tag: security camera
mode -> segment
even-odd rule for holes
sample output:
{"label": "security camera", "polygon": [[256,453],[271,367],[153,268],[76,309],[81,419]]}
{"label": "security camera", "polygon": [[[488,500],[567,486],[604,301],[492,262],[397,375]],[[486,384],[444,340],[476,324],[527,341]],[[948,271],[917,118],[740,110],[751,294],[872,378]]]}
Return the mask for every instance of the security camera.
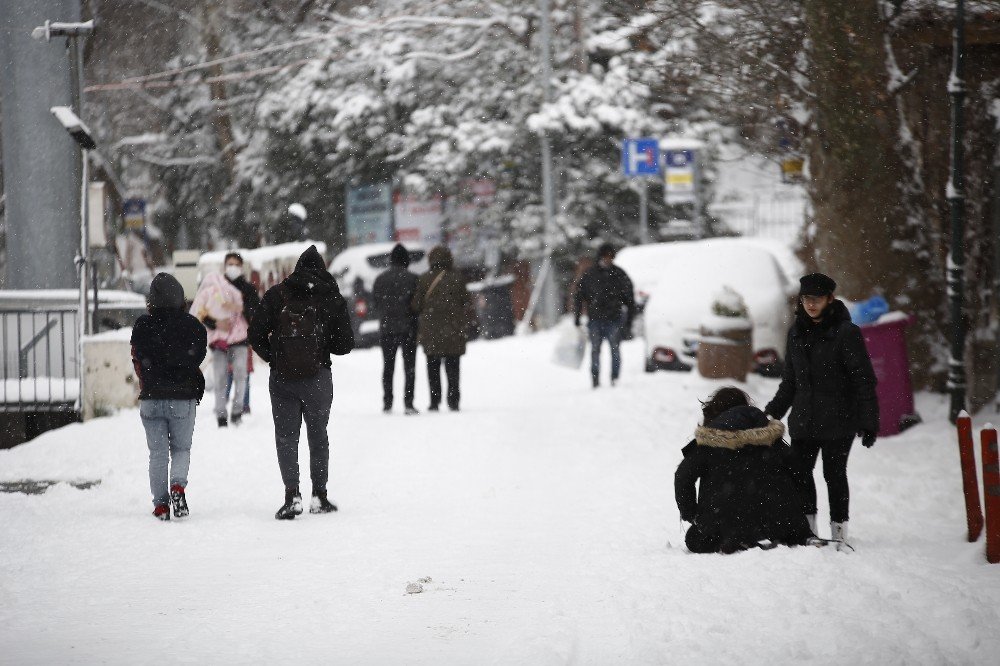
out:
{"label": "security camera", "polygon": [[45,25],[37,27],[33,29],[31,34],[34,39],[41,41],[41,40],[50,41],[52,37],[58,37],[62,36],[67,37],[87,36],[95,32],[95,24],[93,20],[82,22],[54,22],[46,20]]}
{"label": "security camera", "polygon": [[84,123],[73,111],[70,107],[64,106],[56,106],[49,109],[60,123],[80,146],[83,150],[92,150],[97,147],[88,127]]}

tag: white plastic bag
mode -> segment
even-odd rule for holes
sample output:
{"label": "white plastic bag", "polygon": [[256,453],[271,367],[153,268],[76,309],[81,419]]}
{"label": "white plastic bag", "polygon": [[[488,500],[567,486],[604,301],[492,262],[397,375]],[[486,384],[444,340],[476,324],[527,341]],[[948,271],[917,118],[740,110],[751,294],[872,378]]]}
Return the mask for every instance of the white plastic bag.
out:
{"label": "white plastic bag", "polygon": [[562,366],[573,369],[579,369],[585,357],[587,341],[587,335],[583,329],[574,325],[571,319],[567,318],[564,323],[560,324],[560,331],[558,340],[554,351],[553,362]]}

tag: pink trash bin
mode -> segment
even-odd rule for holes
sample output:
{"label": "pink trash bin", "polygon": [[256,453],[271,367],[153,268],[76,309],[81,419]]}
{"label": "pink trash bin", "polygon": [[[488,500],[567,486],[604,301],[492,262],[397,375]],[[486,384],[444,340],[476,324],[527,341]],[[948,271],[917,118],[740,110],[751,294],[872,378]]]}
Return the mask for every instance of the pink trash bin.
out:
{"label": "pink trash bin", "polygon": [[878,383],[877,394],[880,412],[880,437],[894,435],[919,422],[921,418],[916,413],[904,331],[914,320],[913,316],[892,313],[883,316],[879,322],[860,326]]}

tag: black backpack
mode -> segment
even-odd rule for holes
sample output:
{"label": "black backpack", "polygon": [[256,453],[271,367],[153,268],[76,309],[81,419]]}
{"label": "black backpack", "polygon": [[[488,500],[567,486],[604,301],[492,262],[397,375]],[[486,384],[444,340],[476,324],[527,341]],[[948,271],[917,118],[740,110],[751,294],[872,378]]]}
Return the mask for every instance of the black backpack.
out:
{"label": "black backpack", "polygon": [[283,380],[305,379],[313,376],[319,371],[325,351],[322,332],[323,327],[319,312],[314,304],[309,301],[290,301],[287,289],[282,289],[283,306],[279,315],[277,328],[272,335],[274,353],[272,367]]}

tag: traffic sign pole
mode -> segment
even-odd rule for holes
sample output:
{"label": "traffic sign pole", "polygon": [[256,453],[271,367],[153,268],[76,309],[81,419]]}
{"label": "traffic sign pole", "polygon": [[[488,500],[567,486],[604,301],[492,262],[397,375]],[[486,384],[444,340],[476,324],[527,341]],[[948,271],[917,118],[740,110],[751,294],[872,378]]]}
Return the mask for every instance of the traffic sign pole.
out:
{"label": "traffic sign pole", "polygon": [[648,244],[650,241],[650,237],[648,225],[648,193],[647,189],[648,185],[647,179],[643,178],[640,182],[639,187],[640,217],[640,244]]}

